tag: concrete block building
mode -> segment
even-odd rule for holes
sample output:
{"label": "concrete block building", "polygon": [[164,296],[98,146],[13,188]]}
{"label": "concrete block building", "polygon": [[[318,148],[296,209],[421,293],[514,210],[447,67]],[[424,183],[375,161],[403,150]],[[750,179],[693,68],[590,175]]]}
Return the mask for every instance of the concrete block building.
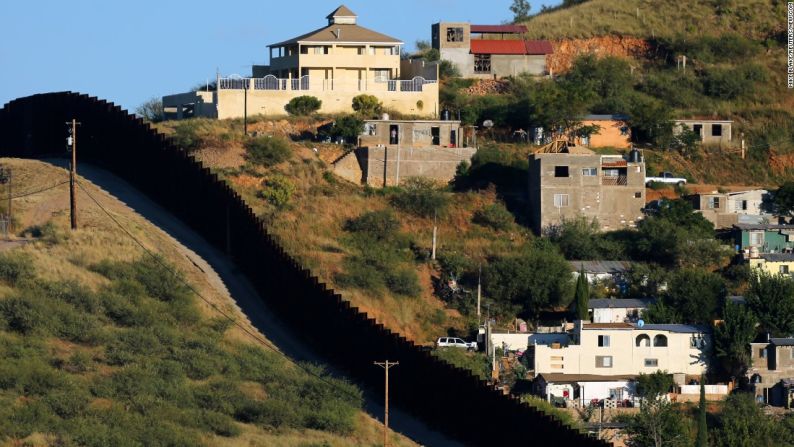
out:
{"label": "concrete block building", "polygon": [[702,118],[695,118],[693,119],[680,119],[674,120],[674,132],[680,132],[682,126],[687,127],[701,137],[702,143],[712,145],[729,146],[732,142],[732,128],[733,120]]}
{"label": "concrete block building", "polygon": [[546,56],[554,52],[550,42],[543,40],[527,40],[522,37],[527,31],[524,25],[476,25],[464,22],[441,22],[432,25],[432,47],[439,51],[440,59],[452,62],[460,71],[464,78],[494,78],[514,76],[524,73],[535,75],[547,75]]}
{"label": "concrete block building", "polygon": [[401,61],[400,55],[403,42],[397,39],[358,25],[358,16],[345,6],[340,6],[326,17],[327,25],[299,36],[269,45],[270,65],[253,65],[251,77],[231,76],[217,78],[215,91],[185,93],[163,97],[164,110],[169,118],[183,118],[194,116],[233,118],[256,114],[275,115],[287,114],[284,107],[294,97],[308,95],[322,100],[321,113],[339,113],[352,112],[352,99],[359,94],[375,95],[385,108],[408,114],[431,117],[438,116],[438,101],[437,66],[416,61]]}
{"label": "concrete block building", "polygon": [[567,219],[583,216],[589,219],[596,218],[603,230],[612,230],[627,227],[634,227],[643,216],[642,209],[645,205],[645,165],[638,152],[633,151],[627,156],[598,154],[586,148],[562,141],[556,141],[539,149],[529,157],[528,183],[531,219],[534,230],[539,234]]}
{"label": "concrete block building", "polygon": [[757,340],[751,344],[751,350],[752,366],[748,369],[747,374],[757,399],[770,405],[791,408],[794,401],[794,338],[771,338],[764,340]]}
{"label": "concrete block building", "polygon": [[688,197],[695,210],[699,212],[717,228],[729,228],[733,225],[740,223],[745,224],[759,224],[765,220],[771,220],[772,216],[763,211],[762,206],[764,199],[768,194],[768,190],[756,189],[757,190],[739,191],[722,193],[716,192],[695,194]]}
{"label": "concrete block building", "polygon": [[409,177],[419,177],[426,178],[445,184],[454,178],[457,166],[462,162],[469,162],[476,151],[474,140],[465,134],[465,130],[460,121],[440,120],[399,120],[383,119],[365,121],[364,129],[359,138],[357,149],[350,152],[333,163],[333,169],[336,174],[354,182],[379,187],[397,185]]}

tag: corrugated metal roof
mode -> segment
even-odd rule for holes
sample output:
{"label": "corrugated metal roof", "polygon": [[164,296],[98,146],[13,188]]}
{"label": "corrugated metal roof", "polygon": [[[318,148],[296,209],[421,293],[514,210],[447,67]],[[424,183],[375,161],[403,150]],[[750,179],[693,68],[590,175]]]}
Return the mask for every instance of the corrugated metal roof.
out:
{"label": "corrugated metal roof", "polygon": [[568,261],[572,268],[577,272],[583,269],[588,274],[613,274],[624,273],[630,270],[632,263],[627,261],[613,261],[605,260],[583,261],[573,260],[575,261]]}
{"label": "corrugated metal roof", "polygon": [[471,53],[476,54],[492,54],[515,55],[539,55],[552,54],[553,50],[550,43],[546,41],[503,40],[493,40],[475,39],[470,42]]}
{"label": "corrugated metal roof", "polygon": [[794,261],[794,253],[763,253],[758,256],[766,261],[773,262],[790,262]]}
{"label": "corrugated metal roof", "polygon": [[656,300],[653,298],[639,298],[611,299],[607,298],[605,299],[590,299],[588,303],[588,308],[593,309],[618,308],[646,308]]}
{"label": "corrugated metal roof", "polygon": [[633,329],[636,327],[629,323],[616,322],[618,323],[583,323],[582,328],[583,330],[602,329]]}
{"label": "corrugated metal roof", "polygon": [[794,230],[794,225],[780,224],[735,224],[734,227],[743,230]]}
{"label": "corrugated metal roof", "polygon": [[637,375],[605,375],[583,374],[546,373],[538,374],[538,378],[542,377],[546,383],[560,383],[583,382],[601,382],[624,381],[636,379]]}
{"label": "corrugated metal roof", "polygon": [[794,338],[770,338],[769,342],[777,346],[794,346]]}
{"label": "corrugated metal roof", "polygon": [[627,163],[629,163],[625,160],[622,160],[618,161],[602,162],[601,165],[603,167],[627,167]]}
{"label": "corrugated metal roof", "polygon": [[469,30],[473,33],[514,33],[518,34],[527,32],[526,26],[522,25],[476,25],[472,24]]}

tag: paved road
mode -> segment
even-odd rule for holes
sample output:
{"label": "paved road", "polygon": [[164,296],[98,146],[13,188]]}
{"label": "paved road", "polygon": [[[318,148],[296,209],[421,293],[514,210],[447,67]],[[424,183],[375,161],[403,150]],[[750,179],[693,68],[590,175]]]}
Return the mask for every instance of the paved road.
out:
{"label": "paved road", "polygon": [[[79,163],[78,167],[79,175],[118,199],[200,257],[220,278],[232,297],[257,329],[283,352],[295,360],[327,364],[325,360],[299,339],[292,330],[273,315],[247,278],[238,270],[231,260],[165,209],[151,200],[133,186],[108,171],[86,163]],[[420,444],[428,446],[450,446],[455,447],[463,445],[446,437],[404,411],[390,407],[390,427]],[[364,388],[365,411],[380,420],[383,414],[383,406],[379,402],[382,398],[382,391]],[[49,159],[45,162],[61,167],[67,167],[67,160]],[[329,367],[330,373],[341,375],[339,372]],[[450,417],[454,417],[454,409],[450,409]]]}

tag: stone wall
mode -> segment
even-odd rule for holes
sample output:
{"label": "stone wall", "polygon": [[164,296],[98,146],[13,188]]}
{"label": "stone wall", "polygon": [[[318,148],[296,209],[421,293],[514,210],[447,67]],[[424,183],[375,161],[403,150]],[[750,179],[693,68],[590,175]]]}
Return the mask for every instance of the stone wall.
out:
{"label": "stone wall", "polygon": [[454,178],[457,166],[463,161],[469,162],[476,151],[476,148],[440,148],[436,147],[424,148],[403,148],[395,146],[361,148],[356,150],[359,161],[364,168],[364,183],[376,187],[391,186],[403,182],[410,177],[417,177],[428,178],[446,184]]}

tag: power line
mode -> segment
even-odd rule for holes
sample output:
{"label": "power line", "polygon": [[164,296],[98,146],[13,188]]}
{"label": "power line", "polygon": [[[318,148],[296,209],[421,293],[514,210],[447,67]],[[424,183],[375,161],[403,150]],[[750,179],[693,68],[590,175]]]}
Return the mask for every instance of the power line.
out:
{"label": "power line", "polygon": [[356,399],[360,398],[349,391],[328,380],[324,377],[312,371],[289,357],[280,351],[268,341],[259,337],[243,325],[236,319],[224,311],[206,298],[187,281],[179,273],[176,269],[169,265],[160,257],[148,248],[129,231],[104,207],[100,204],[96,198],[83,186],[82,182],[76,182],[80,188],[119,228],[159,264],[169,271],[195,294],[208,305],[252,338],[253,340],[282,357],[288,362],[294,365],[309,375],[315,377],[329,386],[338,390]]}
{"label": "power line", "polygon": [[0,199],[0,201],[3,200],[23,198],[29,196],[35,195],[55,188],[63,185],[69,183],[68,180],[57,184],[37,190],[20,194],[18,195],[14,195],[9,197],[7,196]]}

